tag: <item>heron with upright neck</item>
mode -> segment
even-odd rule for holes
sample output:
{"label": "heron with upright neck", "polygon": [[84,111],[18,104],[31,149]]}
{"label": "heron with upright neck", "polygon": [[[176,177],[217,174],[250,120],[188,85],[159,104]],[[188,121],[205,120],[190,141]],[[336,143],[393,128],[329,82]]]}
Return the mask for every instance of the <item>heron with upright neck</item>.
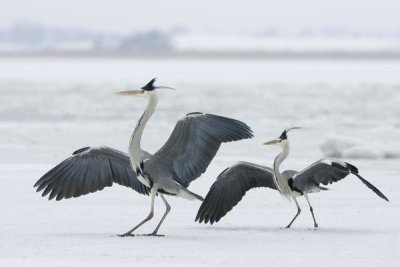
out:
{"label": "heron with upright neck", "polygon": [[[283,131],[279,138],[269,141],[264,143],[264,145],[278,145],[282,148],[282,152],[278,154],[274,161],[273,166],[273,180],[276,188],[280,194],[289,200],[293,200],[295,203],[298,211],[292,221],[287,226],[287,228],[291,228],[290,227],[297,217],[300,214],[301,210],[296,198],[299,192],[292,189],[289,184],[289,178],[281,173],[279,168],[281,164],[289,155],[290,147],[287,137],[287,133],[291,130],[296,129],[300,129],[300,127],[293,127]],[[318,224],[316,222],[311,205],[308,200],[307,195],[304,195],[310,205],[310,209],[313,217],[315,227],[318,227]]]}
{"label": "heron with upright neck", "polygon": [[239,162],[224,170],[218,177],[210,189],[197,214],[196,221],[212,224],[219,221],[223,217],[237,204],[250,189],[260,187],[266,187],[276,190],[283,196],[289,200],[293,200],[297,208],[297,213],[285,228],[290,228],[301,212],[300,206],[297,200],[298,197],[304,196],[309,206],[314,223],[314,228],[318,227],[314,212],[308,196],[309,193],[314,193],[328,189],[320,185],[327,185],[341,180],[350,174],[354,175],[363,183],[380,197],[388,202],[388,198],[374,186],[362,177],[355,166],[349,163],[341,161],[329,159],[321,159],[302,171],[298,172],[292,170],[280,171],[280,165],[289,156],[289,147],[288,132],[299,127],[294,127],[289,129],[284,130],[279,137],[270,141],[264,143],[264,145],[272,145],[281,147],[282,150],[275,159],[272,168],[252,163],[244,162]]}
{"label": "heron with upright neck", "polygon": [[153,79],[140,89],[120,92],[117,94],[125,96],[145,97],[148,101],[146,109],[140,118],[130,138],[128,154],[119,151],[105,146],[97,147],[85,147],[74,152],[72,156],[62,162],[48,172],[36,182],[37,191],[43,191],[42,196],[49,195],[49,199],[55,198],[59,200],[66,198],[78,197],[90,193],[98,191],[115,183],[129,187],[142,194],[149,195],[151,200],[150,212],[145,219],[128,231],[120,236],[134,236],[133,232],[145,223],[153,218],[155,197],[159,196],[167,208],[159,223],[150,236],[159,236],[158,231],[171,208],[164,195],[181,197],[192,200],[203,200],[203,198],[187,189],[190,183],[202,175],[214,157],[222,143],[241,140],[253,137],[251,129],[243,122],[233,119],[216,115],[197,112],[189,113],[178,121],[168,141],[153,155],[141,149],[141,141],[145,127],[155,110],[158,100],[157,91],[161,89],[173,89],[165,86],[154,86],[155,79]]}
{"label": "heron with upright neck", "polygon": [[288,157],[290,148],[289,143],[287,139],[287,133],[291,130],[295,129],[299,129],[299,127],[294,127],[292,128],[284,130],[278,139],[272,140],[268,142],[264,143],[264,145],[270,145],[277,144],[281,146],[282,147],[282,151],[275,159],[273,164],[273,168],[274,172],[273,179],[275,186],[282,196],[287,197],[290,201],[292,191],[290,187],[286,178],[281,173],[279,168],[282,162]]}

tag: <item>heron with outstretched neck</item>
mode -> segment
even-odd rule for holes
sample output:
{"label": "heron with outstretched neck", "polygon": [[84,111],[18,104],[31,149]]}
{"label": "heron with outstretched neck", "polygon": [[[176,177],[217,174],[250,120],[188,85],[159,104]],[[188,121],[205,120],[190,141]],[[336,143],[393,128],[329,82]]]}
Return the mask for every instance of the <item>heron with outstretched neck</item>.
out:
{"label": "heron with outstretched neck", "polygon": [[356,167],[346,162],[328,159],[323,159],[316,162],[304,170],[299,172],[292,170],[280,171],[280,164],[288,157],[290,148],[287,134],[290,130],[300,128],[294,127],[283,131],[281,135],[277,138],[264,143],[264,145],[272,145],[281,147],[281,153],[275,158],[272,169],[264,166],[246,162],[239,162],[224,170],[218,177],[216,181],[211,187],[196,216],[196,221],[212,224],[219,221],[223,217],[241,200],[248,190],[258,187],[266,187],[276,190],[283,196],[289,200],[293,200],[297,208],[297,213],[286,227],[290,228],[301,212],[300,204],[298,204],[297,197],[304,196],[309,206],[314,223],[314,228],[318,227],[314,212],[308,196],[309,193],[314,193],[328,189],[320,185],[327,185],[341,180],[350,174],[355,175],[363,183],[380,197],[388,202],[388,198],[374,186],[362,177],[360,175]]}
{"label": "heron with outstretched neck", "polygon": [[217,152],[222,143],[241,140],[253,137],[251,129],[243,122],[225,117],[197,112],[188,114],[178,121],[168,141],[153,155],[141,149],[141,140],[145,127],[155,110],[158,101],[157,90],[162,89],[173,89],[168,87],[154,85],[156,79],[152,79],[149,83],[137,90],[119,92],[118,95],[144,97],[148,99],[147,107],[138,122],[130,138],[128,155],[120,151],[107,147],[85,147],[74,152],[72,156],[62,162],[48,172],[35,183],[38,192],[43,190],[42,197],[49,194],[49,199],[61,200],[80,196],[101,190],[105,187],[110,186],[114,183],[129,187],[142,194],[150,195],[151,203],[150,212],[145,219],[128,231],[120,236],[134,236],[133,232],[153,217],[155,196],[159,196],[165,205],[166,210],[157,226],[149,236],[158,236],[158,231],[169,212],[171,208],[164,195],[176,196],[192,200],[194,199],[203,200],[203,198],[187,189],[190,183],[204,173]]}

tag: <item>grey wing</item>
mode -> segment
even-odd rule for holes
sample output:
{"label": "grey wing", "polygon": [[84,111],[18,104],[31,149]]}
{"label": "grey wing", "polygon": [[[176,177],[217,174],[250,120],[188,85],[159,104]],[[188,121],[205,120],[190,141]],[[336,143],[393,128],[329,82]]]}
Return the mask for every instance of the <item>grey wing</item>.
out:
{"label": "grey wing", "polygon": [[319,186],[320,184],[327,185],[337,181],[341,180],[350,174],[350,173],[356,176],[369,188],[373,191],[380,197],[388,201],[388,199],[374,186],[362,177],[360,176],[356,167],[346,162],[336,161],[331,160],[327,159],[323,159],[316,162],[309,167],[293,176],[293,186],[297,189],[303,192],[307,192],[312,191],[312,189]]}
{"label": "grey wing", "polygon": [[209,222],[212,224],[219,221],[223,217],[241,200],[248,190],[259,187],[267,187],[272,189],[276,189],[273,179],[273,170],[267,167],[250,163],[240,162],[224,170],[218,177],[210,189],[197,214],[196,221],[207,223]]}
{"label": "grey wing", "polygon": [[196,113],[189,113],[182,119],[178,121],[170,137],[163,147],[155,153],[153,157],[149,159],[145,162],[145,169],[162,171],[163,174],[168,173],[182,186],[186,187],[194,180],[204,173],[220,147],[221,143],[240,140],[253,137],[251,129],[243,122],[229,118],[219,116],[210,114]]}
{"label": "grey wing", "polygon": [[[114,182],[124,186],[130,187],[139,193],[149,195],[149,189],[138,180],[130,164],[130,159],[128,155],[117,150],[107,147],[85,147],[74,152],[72,156],[63,161],[48,172],[35,183],[34,187],[37,187],[37,193],[43,190],[42,197],[50,194],[49,199],[56,197],[56,200],[67,199],[72,197],[76,197],[101,190],[105,187],[112,186]],[[148,153],[144,151],[145,157]]]}

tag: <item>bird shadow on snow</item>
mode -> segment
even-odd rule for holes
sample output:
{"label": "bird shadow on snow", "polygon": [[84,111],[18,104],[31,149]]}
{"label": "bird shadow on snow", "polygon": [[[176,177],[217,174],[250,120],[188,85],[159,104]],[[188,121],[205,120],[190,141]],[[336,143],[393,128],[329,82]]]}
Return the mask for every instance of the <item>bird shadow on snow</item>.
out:
{"label": "bird shadow on snow", "polygon": [[[345,228],[325,227],[316,228],[311,227],[307,228],[295,227],[288,229],[283,227],[263,226],[239,226],[235,227],[223,226],[211,226],[209,227],[191,227],[187,230],[198,232],[200,238],[202,237],[201,233],[207,232],[212,233],[234,232],[240,234],[262,233],[293,234],[302,234],[335,235],[366,235],[387,234],[394,232],[389,229],[371,229],[359,227],[349,227]],[[116,234],[108,233],[82,233],[70,233],[54,234],[58,237],[71,238],[100,239],[107,239],[109,238],[125,240],[134,239],[165,239],[185,239],[192,240],[197,235],[192,232],[186,236],[180,234],[176,235],[172,232],[168,233],[162,233],[166,236],[158,237],[150,237],[139,234],[133,237],[127,237],[121,238]]]}
{"label": "bird shadow on snow", "polygon": [[72,238],[76,238],[95,239],[100,239],[112,237],[117,235],[115,235],[104,233],[98,232],[100,233],[86,232],[73,232],[69,233],[57,233],[49,234],[55,237]]}
{"label": "bird shadow on snow", "polygon": [[97,233],[90,232],[86,233],[82,232],[79,233],[75,232],[70,232],[72,233],[67,233],[49,234],[56,238],[67,238],[76,239],[74,238],[82,239],[95,240],[104,239],[127,240],[136,240],[143,239],[147,240],[154,239],[158,239],[163,240],[167,239],[169,240],[174,239],[183,240],[187,239],[188,240],[193,240],[193,235],[177,235],[173,232],[169,233],[160,233],[164,236],[146,236],[146,233],[138,233],[134,236],[130,237],[121,237],[116,233],[105,233],[101,232]]}
{"label": "bird shadow on snow", "polygon": [[258,226],[247,226],[231,227],[217,226],[215,227],[205,227],[207,228],[196,227],[191,229],[196,230],[204,231],[227,232],[241,232],[246,233],[257,232],[270,233],[274,232],[281,233],[307,233],[330,234],[345,234],[343,235],[352,234],[358,234],[362,235],[373,234],[386,234],[391,232],[387,229],[379,229],[355,228],[337,228],[331,227],[309,228],[300,228],[293,227],[289,229],[282,227]]}

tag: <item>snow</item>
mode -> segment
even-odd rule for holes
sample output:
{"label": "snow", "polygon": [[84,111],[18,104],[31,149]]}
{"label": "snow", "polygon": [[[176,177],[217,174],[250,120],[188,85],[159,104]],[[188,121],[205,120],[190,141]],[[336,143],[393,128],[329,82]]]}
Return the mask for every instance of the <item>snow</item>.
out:
{"label": "snow", "polygon": [[386,140],[378,139],[381,143],[376,141],[373,143],[368,143],[363,141],[359,139],[355,139],[350,137],[346,137],[334,135],[328,135],[319,146],[324,155],[328,157],[347,158],[359,158],[372,159],[395,158],[400,158],[400,150],[399,146],[394,146],[392,142],[385,143]]}
{"label": "snow", "polygon": [[[400,63],[393,61],[248,61],[228,60],[224,61],[182,60],[127,60],[1,59],[0,64],[0,186],[3,190],[0,195],[0,266],[227,266],[295,266],[381,266],[397,266],[399,261],[400,169],[398,155],[400,127],[399,119],[400,113]],[[357,166],[362,176],[384,192],[391,202],[384,202],[355,178],[350,176],[339,183],[330,186],[331,190],[310,196],[320,228],[315,231],[306,202],[301,198],[302,213],[291,229],[282,229],[296,213],[295,205],[284,200],[275,192],[265,189],[257,189],[248,193],[241,202],[216,225],[201,225],[193,222],[201,202],[168,197],[172,210],[160,231],[166,237],[154,238],[149,237],[119,238],[115,235],[126,231],[145,217],[150,209],[149,199],[119,185],[80,198],[58,202],[42,199],[31,186],[42,175],[77,149],[89,145],[105,145],[126,151],[129,137],[145,105],[145,100],[113,95],[117,91],[136,88],[158,75],[158,84],[175,87],[179,90],[160,92],[158,110],[146,128],[143,148],[154,152],[167,138],[175,123],[183,114],[194,111],[210,112],[233,117],[247,122],[256,134],[255,139],[223,145],[205,175],[191,184],[190,190],[203,196],[221,171],[240,159],[270,166],[280,148],[266,148],[262,143],[278,136],[286,127],[303,126],[302,130],[290,132],[291,154],[281,169],[303,169],[329,152]],[[154,229],[164,210],[162,202],[157,198],[155,218],[137,232],[148,233]],[[327,141],[328,152],[321,152],[319,145]],[[371,143],[379,149],[368,150]],[[365,158],[374,152],[379,156]]]}

